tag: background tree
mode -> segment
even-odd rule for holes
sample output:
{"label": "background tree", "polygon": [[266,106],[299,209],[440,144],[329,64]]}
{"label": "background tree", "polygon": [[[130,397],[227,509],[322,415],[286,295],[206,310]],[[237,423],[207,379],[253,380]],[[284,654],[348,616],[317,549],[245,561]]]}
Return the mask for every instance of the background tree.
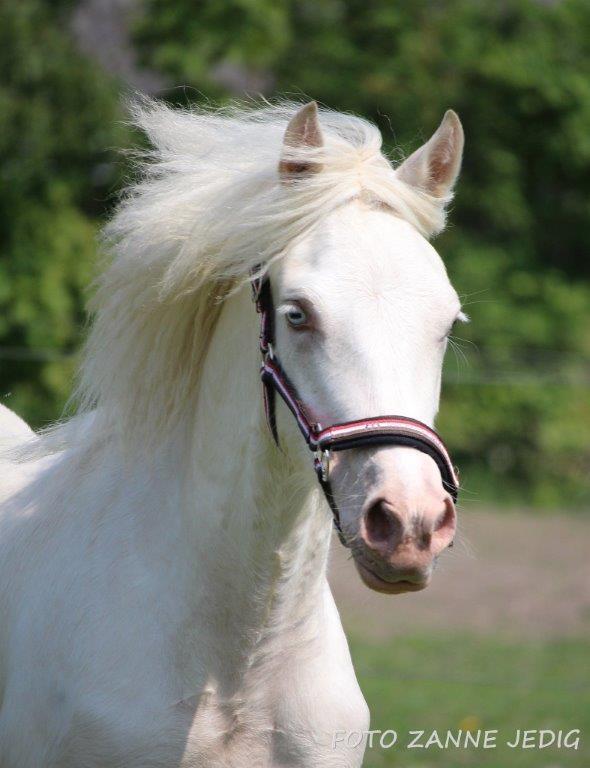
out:
{"label": "background tree", "polygon": [[112,148],[122,144],[122,131],[119,126],[118,90],[94,64],[80,55],[68,33],[69,2],[46,3],[41,0],[21,0],[15,3],[0,3],[0,232],[0,390],[3,402],[39,426],[59,415],[71,387],[73,360],[63,360],[76,351],[84,321],[84,293],[91,279],[98,219],[104,214],[108,194],[117,179]]}

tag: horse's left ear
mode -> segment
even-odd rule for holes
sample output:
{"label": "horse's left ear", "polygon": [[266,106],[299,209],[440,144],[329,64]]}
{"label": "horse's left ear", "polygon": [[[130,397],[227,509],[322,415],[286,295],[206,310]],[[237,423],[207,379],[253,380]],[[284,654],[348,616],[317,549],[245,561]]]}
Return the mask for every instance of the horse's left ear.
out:
{"label": "horse's left ear", "polygon": [[429,194],[435,197],[445,198],[449,197],[460,171],[464,142],[464,132],[458,116],[453,110],[447,110],[440,125],[429,141],[417,150],[400,165],[396,171],[397,176],[409,185],[420,188]]}
{"label": "horse's left ear", "polygon": [[300,108],[291,119],[287,126],[284,138],[282,155],[279,164],[279,171],[281,178],[286,179],[301,178],[321,170],[321,165],[312,158],[309,151],[323,146],[323,139],[319,119],[317,103],[313,101]]}

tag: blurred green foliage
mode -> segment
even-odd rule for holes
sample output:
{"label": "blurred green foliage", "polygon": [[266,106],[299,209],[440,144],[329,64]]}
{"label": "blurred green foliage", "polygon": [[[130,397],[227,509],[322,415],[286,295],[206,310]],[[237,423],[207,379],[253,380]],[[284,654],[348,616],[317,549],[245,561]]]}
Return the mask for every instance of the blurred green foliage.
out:
{"label": "blurred green foliage", "polygon": [[116,177],[111,148],[121,144],[117,89],[95,65],[81,57],[68,35],[68,2],[49,4],[39,0],[21,0],[15,3],[0,3],[0,226],[0,389],[4,403],[39,426],[58,416],[71,387],[73,362],[61,357],[75,351],[84,321],[84,293],[92,276],[98,216],[104,212],[106,192]]}
{"label": "blurred green foliage", "polygon": [[[460,330],[458,361],[450,350],[439,425],[462,467],[467,499],[485,496],[538,504],[576,506],[590,501],[590,261],[590,4],[583,0],[542,3],[531,0],[416,0],[408,4],[379,0],[145,0],[136,31],[136,46],[144,63],[190,89],[172,89],[166,94],[171,102],[227,99],[240,83],[264,84],[265,94],[315,98],[332,107],[364,114],[379,125],[394,159],[429,137],[448,106],[458,110],[468,135],[465,162],[448,231],[436,242],[473,322]],[[24,0],[0,6],[0,239],[0,349],[73,351],[80,337],[83,292],[91,274],[96,226],[118,181],[111,149],[129,141],[118,121],[117,90],[100,68],[81,57],[69,37],[67,19],[72,3]],[[38,425],[59,414],[69,385],[71,363],[10,358],[6,351],[1,358],[0,391],[14,393],[5,402]]]}

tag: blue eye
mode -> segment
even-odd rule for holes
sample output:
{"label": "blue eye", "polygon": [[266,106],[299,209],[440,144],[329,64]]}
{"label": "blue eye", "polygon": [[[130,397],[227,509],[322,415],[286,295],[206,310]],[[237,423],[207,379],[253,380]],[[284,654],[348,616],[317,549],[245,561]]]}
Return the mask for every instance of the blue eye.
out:
{"label": "blue eye", "polygon": [[308,321],[307,315],[306,314],[301,307],[294,306],[288,310],[285,314],[286,319],[289,325],[294,328],[300,328],[306,325]]}

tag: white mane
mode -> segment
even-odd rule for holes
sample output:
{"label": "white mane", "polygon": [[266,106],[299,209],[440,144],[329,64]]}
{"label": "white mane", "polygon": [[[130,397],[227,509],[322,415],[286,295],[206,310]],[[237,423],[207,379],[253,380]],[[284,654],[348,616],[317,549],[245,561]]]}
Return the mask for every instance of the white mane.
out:
{"label": "white mane", "polygon": [[90,309],[94,319],[86,345],[76,394],[82,412],[97,411],[93,432],[95,439],[117,433],[141,446],[172,432],[198,391],[199,371],[223,296],[257,265],[264,267],[284,254],[289,244],[335,208],[359,194],[388,207],[428,237],[444,226],[444,201],[404,184],[381,152],[382,137],[376,127],[358,117],[320,110],[324,147],[290,150],[290,159],[321,162],[322,170],[301,182],[281,183],[277,170],[286,125],[299,105],[289,103],[257,109],[233,108],[214,111],[200,109],[174,110],[150,100],[132,106],[133,121],[149,138],[152,148],[138,158],[139,181],[128,189],[104,234],[110,260],[100,279]]}

